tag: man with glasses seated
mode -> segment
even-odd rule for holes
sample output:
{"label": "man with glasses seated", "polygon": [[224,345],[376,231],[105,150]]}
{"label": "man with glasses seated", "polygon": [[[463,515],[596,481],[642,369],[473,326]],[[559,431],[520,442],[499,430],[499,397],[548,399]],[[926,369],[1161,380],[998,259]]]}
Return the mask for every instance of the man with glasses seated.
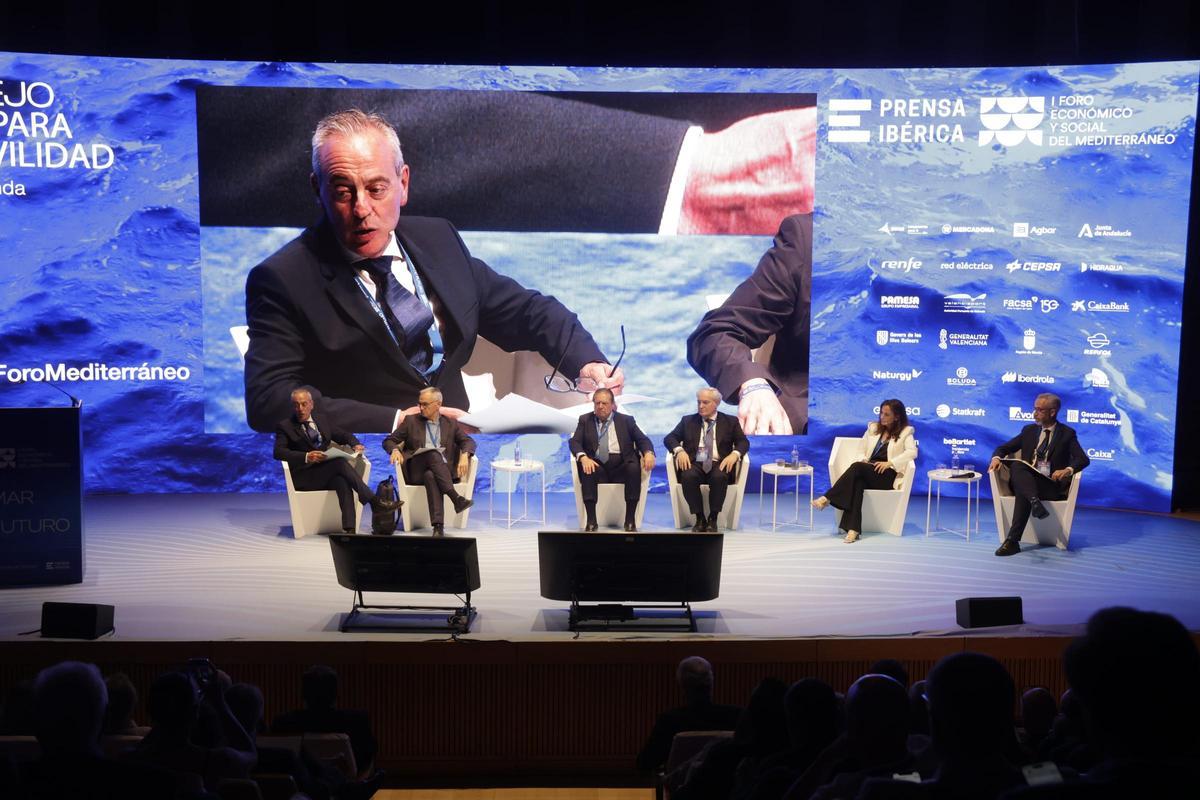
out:
{"label": "man with glasses seated", "polygon": [[[444,536],[444,494],[450,497],[456,513],[460,513],[473,505],[473,501],[458,494],[453,481],[463,479],[467,474],[471,457],[475,450],[475,441],[464,432],[455,420],[441,413],[443,395],[437,388],[425,388],[418,395],[419,414],[406,416],[397,429],[382,441],[383,449],[390,454],[390,463],[394,465],[408,464],[405,468],[406,483],[425,486],[433,537]],[[451,464],[454,471],[451,477]]]}
{"label": "man with glasses seated", "polygon": [[624,531],[636,532],[636,509],[640,498],[641,472],[653,470],[655,458],[651,442],[638,427],[633,417],[616,412],[613,390],[602,388],[595,391],[592,398],[594,411],[581,415],[569,445],[579,473],[586,515],[585,532],[593,532],[598,529],[596,510],[599,483],[620,483],[624,484],[625,514]]}
{"label": "man with glasses seated", "polygon": [[[673,456],[682,489],[690,511],[695,517],[694,532],[718,532],[718,516],[721,512],[729,483],[734,481],[738,465],[749,449],[749,443],[737,418],[717,411],[721,398],[720,391],[712,386],[697,391],[697,413],[683,417],[672,432],[664,440],[664,445]],[[709,515],[705,516],[700,485],[709,485]]]}
{"label": "man with glasses seated", "polygon": [[[1020,553],[1020,540],[1030,515],[1042,519],[1050,513],[1042,504],[1043,500],[1062,500],[1067,497],[1072,476],[1089,465],[1090,460],[1078,442],[1076,432],[1065,424],[1057,422],[1057,415],[1061,407],[1061,398],[1049,392],[1037,395],[1033,408],[1034,423],[1024,427],[1018,436],[995,449],[988,471],[1000,470],[998,477],[1001,481],[1007,479],[1014,496],[1013,520],[1005,540],[995,552],[998,557]],[[1008,458],[1019,452],[1019,461]]]}

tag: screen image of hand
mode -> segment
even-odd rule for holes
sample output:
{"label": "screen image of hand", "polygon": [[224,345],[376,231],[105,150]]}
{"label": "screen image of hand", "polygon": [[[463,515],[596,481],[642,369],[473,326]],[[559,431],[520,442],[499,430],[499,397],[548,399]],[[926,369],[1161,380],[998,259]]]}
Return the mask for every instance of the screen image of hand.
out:
{"label": "screen image of hand", "polygon": [[[621,394],[625,381],[625,376],[622,369],[618,366],[614,371],[611,365],[600,362],[593,362],[581,366],[578,377],[581,382],[587,381],[595,385],[595,388],[607,388],[613,391],[614,395]],[[611,370],[613,375],[608,375]]]}
{"label": "screen image of hand", "polygon": [[738,408],[738,420],[745,434],[750,435],[792,435],[793,431],[787,413],[773,391],[760,390],[747,393],[742,396]]}

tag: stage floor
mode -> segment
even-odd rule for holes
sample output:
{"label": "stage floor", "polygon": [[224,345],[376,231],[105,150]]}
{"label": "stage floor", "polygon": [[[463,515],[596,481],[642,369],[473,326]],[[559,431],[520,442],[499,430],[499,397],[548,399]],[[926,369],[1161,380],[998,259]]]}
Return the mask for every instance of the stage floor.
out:
{"label": "stage floor", "polygon": [[[580,634],[591,639],[670,638],[920,637],[970,635],[956,626],[954,600],[969,596],[1021,595],[1026,625],[974,631],[991,636],[1071,635],[1098,608],[1118,603],[1173,614],[1192,630],[1200,630],[1200,522],[1179,517],[1081,508],[1076,512],[1070,551],[1024,546],[1022,554],[1004,559],[992,555],[998,542],[990,502],[983,501],[980,533],[969,541],[945,533],[925,538],[925,496],[912,498],[904,537],[870,533],[851,546],[842,542],[829,511],[816,514],[816,530],[787,528],[774,533],[758,529],[758,496],[747,496],[741,530],[726,533],[720,598],[697,605],[699,633],[608,632]],[[82,585],[2,589],[0,640],[26,640],[21,634],[38,628],[42,601],[115,604],[117,640],[297,641],[395,638],[408,641],[443,637],[435,634],[338,633],[338,622],[351,607],[352,593],[337,584],[326,538],[292,539],[286,497],[281,494],[97,496],[86,500],[86,573]],[[480,613],[469,637],[505,641],[563,640],[576,635],[567,630],[566,604],[539,597],[537,529],[572,530],[577,526],[571,494],[548,495],[548,524],[519,524],[511,530],[488,522],[488,497],[481,497],[467,529],[447,535],[477,537],[482,586],[471,598]],[[668,496],[651,494],[643,531],[669,531],[671,519]],[[452,596],[367,596],[381,603],[447,605]],[[962,522],[963,500],[943,500],[943,522]]]}

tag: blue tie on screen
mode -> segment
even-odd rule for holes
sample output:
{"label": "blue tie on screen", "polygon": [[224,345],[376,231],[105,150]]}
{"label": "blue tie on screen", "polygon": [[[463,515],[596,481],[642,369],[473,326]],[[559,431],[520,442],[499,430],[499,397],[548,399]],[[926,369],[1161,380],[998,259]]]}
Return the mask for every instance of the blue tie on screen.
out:
{"label": "blue tie on screen", "polygon": [[371,275],[376,285],[384,288],[383,299],[393,316],[404,332],[406,354],[414,368],[426,374],[434,364],[434,356],[431,335],[437,335],[433,313],[422,300],[399,283],[391,272],[393,256],[383,256],[359,262]]}

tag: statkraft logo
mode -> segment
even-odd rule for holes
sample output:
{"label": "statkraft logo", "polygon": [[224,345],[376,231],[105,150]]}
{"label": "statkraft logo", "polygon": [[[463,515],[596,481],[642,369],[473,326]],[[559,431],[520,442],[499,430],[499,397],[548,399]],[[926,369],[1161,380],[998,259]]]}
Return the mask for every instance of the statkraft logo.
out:
{"label": "statkraft logo", "polygon": [[981,418],[986,416],[986,410],[982,408],[968,407],[956,407],[945,404],[939,404],[935,410],[938,417],[943,419],[951,417],[962,417]]}
{"label": "statkraft logo", "polygon": [[985,146],[995,143],[1007,147],[1017,146],[1024,142],[1039,146],[1043,145],[1043,131],[1039,129],[1045,119],[1045,97],[985,97],[980,99],[980,121],[983,127],[978,133],[978,146]]}

